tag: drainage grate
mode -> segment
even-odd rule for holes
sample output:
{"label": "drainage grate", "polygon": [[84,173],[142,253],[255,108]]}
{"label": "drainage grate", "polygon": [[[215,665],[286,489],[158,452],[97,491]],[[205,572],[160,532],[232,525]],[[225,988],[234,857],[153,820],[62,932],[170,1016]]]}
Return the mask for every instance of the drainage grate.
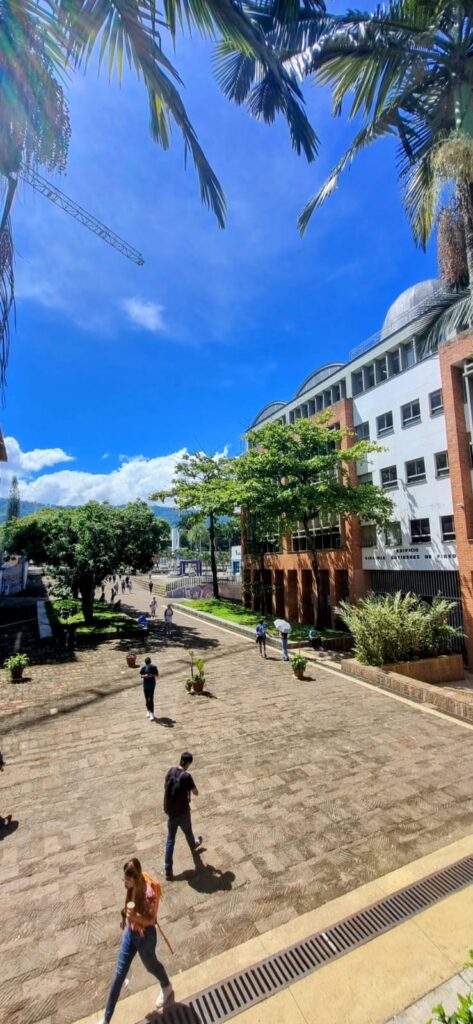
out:
{"label": "drainage grate", "polygon": [[323,966],[407,920],[448,896],[473,883],[473,856],[469,856],[404,888],[318,933],[200,992],[184,1003],[171,1005],[164,1013],[165,1024],[221,1024],[253,1005],[269,997]]}

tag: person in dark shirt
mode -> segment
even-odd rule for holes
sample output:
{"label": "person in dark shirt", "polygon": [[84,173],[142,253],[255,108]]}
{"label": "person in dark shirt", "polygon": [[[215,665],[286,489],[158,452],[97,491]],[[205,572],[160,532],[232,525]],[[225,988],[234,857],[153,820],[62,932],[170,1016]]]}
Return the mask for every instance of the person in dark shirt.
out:
{"label": "person in dark shirt", "polygon": [[148,717],[150,721],[155,722],[154,709],[154,694],[156,685],[156,681],[159,674],[158,668],[151,661],[151,657],[146,657],[145,662],[140,671],[140,675],[143,680],[143,688]]}
{"label": "person in dark shirt", "polygon": [[194,853],[202,843],[202,836],[195,837],[192,828],[190,805],[191,794],[198,796],[199,792],[188,769],[193,760],[192,753],[184,752],[181,756],[179,766],[170,768],[166,774],[164,786],[164,810],[168,817],[168,833],[165,851],[165,876],[168,881],[173,880],[173,854],[177,829],[181,827],[192,854]]}

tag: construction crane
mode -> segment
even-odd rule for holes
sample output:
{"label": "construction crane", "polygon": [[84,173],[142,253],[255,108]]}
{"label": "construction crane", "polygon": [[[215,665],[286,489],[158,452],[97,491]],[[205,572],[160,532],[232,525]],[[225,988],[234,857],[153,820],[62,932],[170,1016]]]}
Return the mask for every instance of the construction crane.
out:
{"label": "construction crane", "polygon": [[133,262],[139,266],[144,265],[144,259],[141,253],[126,242],[119,236],[105,225],[35,171],[21,167],[18,176],[29,185],[90,230]]}

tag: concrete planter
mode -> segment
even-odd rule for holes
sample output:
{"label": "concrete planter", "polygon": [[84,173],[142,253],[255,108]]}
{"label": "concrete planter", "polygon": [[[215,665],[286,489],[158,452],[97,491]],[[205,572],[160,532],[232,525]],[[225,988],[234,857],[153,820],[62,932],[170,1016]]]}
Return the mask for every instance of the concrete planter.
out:
{"label": "concrete planter", "polygon": [[449,654],[415,661],[393,664],[387,664],[382,667],[384,671],[391,672],[434,685],[446,685],[464,679],[464,668],[462,654]]}

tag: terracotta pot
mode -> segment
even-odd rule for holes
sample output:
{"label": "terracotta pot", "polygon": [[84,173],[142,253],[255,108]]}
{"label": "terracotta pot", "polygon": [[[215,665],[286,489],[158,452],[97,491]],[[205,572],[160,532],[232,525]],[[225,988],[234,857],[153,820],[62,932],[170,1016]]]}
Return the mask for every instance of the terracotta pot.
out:
{"label": "terracotta pot", "polygon": [[303,680],[304,676],[304,670],[300,669],[293,669],[293,673],[295,677],[299,680]]}
{"label": "terracotta pot", "polygon": [[193,685],[193,692],[196,693],[200,693],[203,691],[204,687],[204,682],[202,681],[194,680]]}
{"label": "terracotta pot", "polygon": [[128,667],[136,667],[136,654],[134,654],[130,653],[126,655],[126,659]]}

